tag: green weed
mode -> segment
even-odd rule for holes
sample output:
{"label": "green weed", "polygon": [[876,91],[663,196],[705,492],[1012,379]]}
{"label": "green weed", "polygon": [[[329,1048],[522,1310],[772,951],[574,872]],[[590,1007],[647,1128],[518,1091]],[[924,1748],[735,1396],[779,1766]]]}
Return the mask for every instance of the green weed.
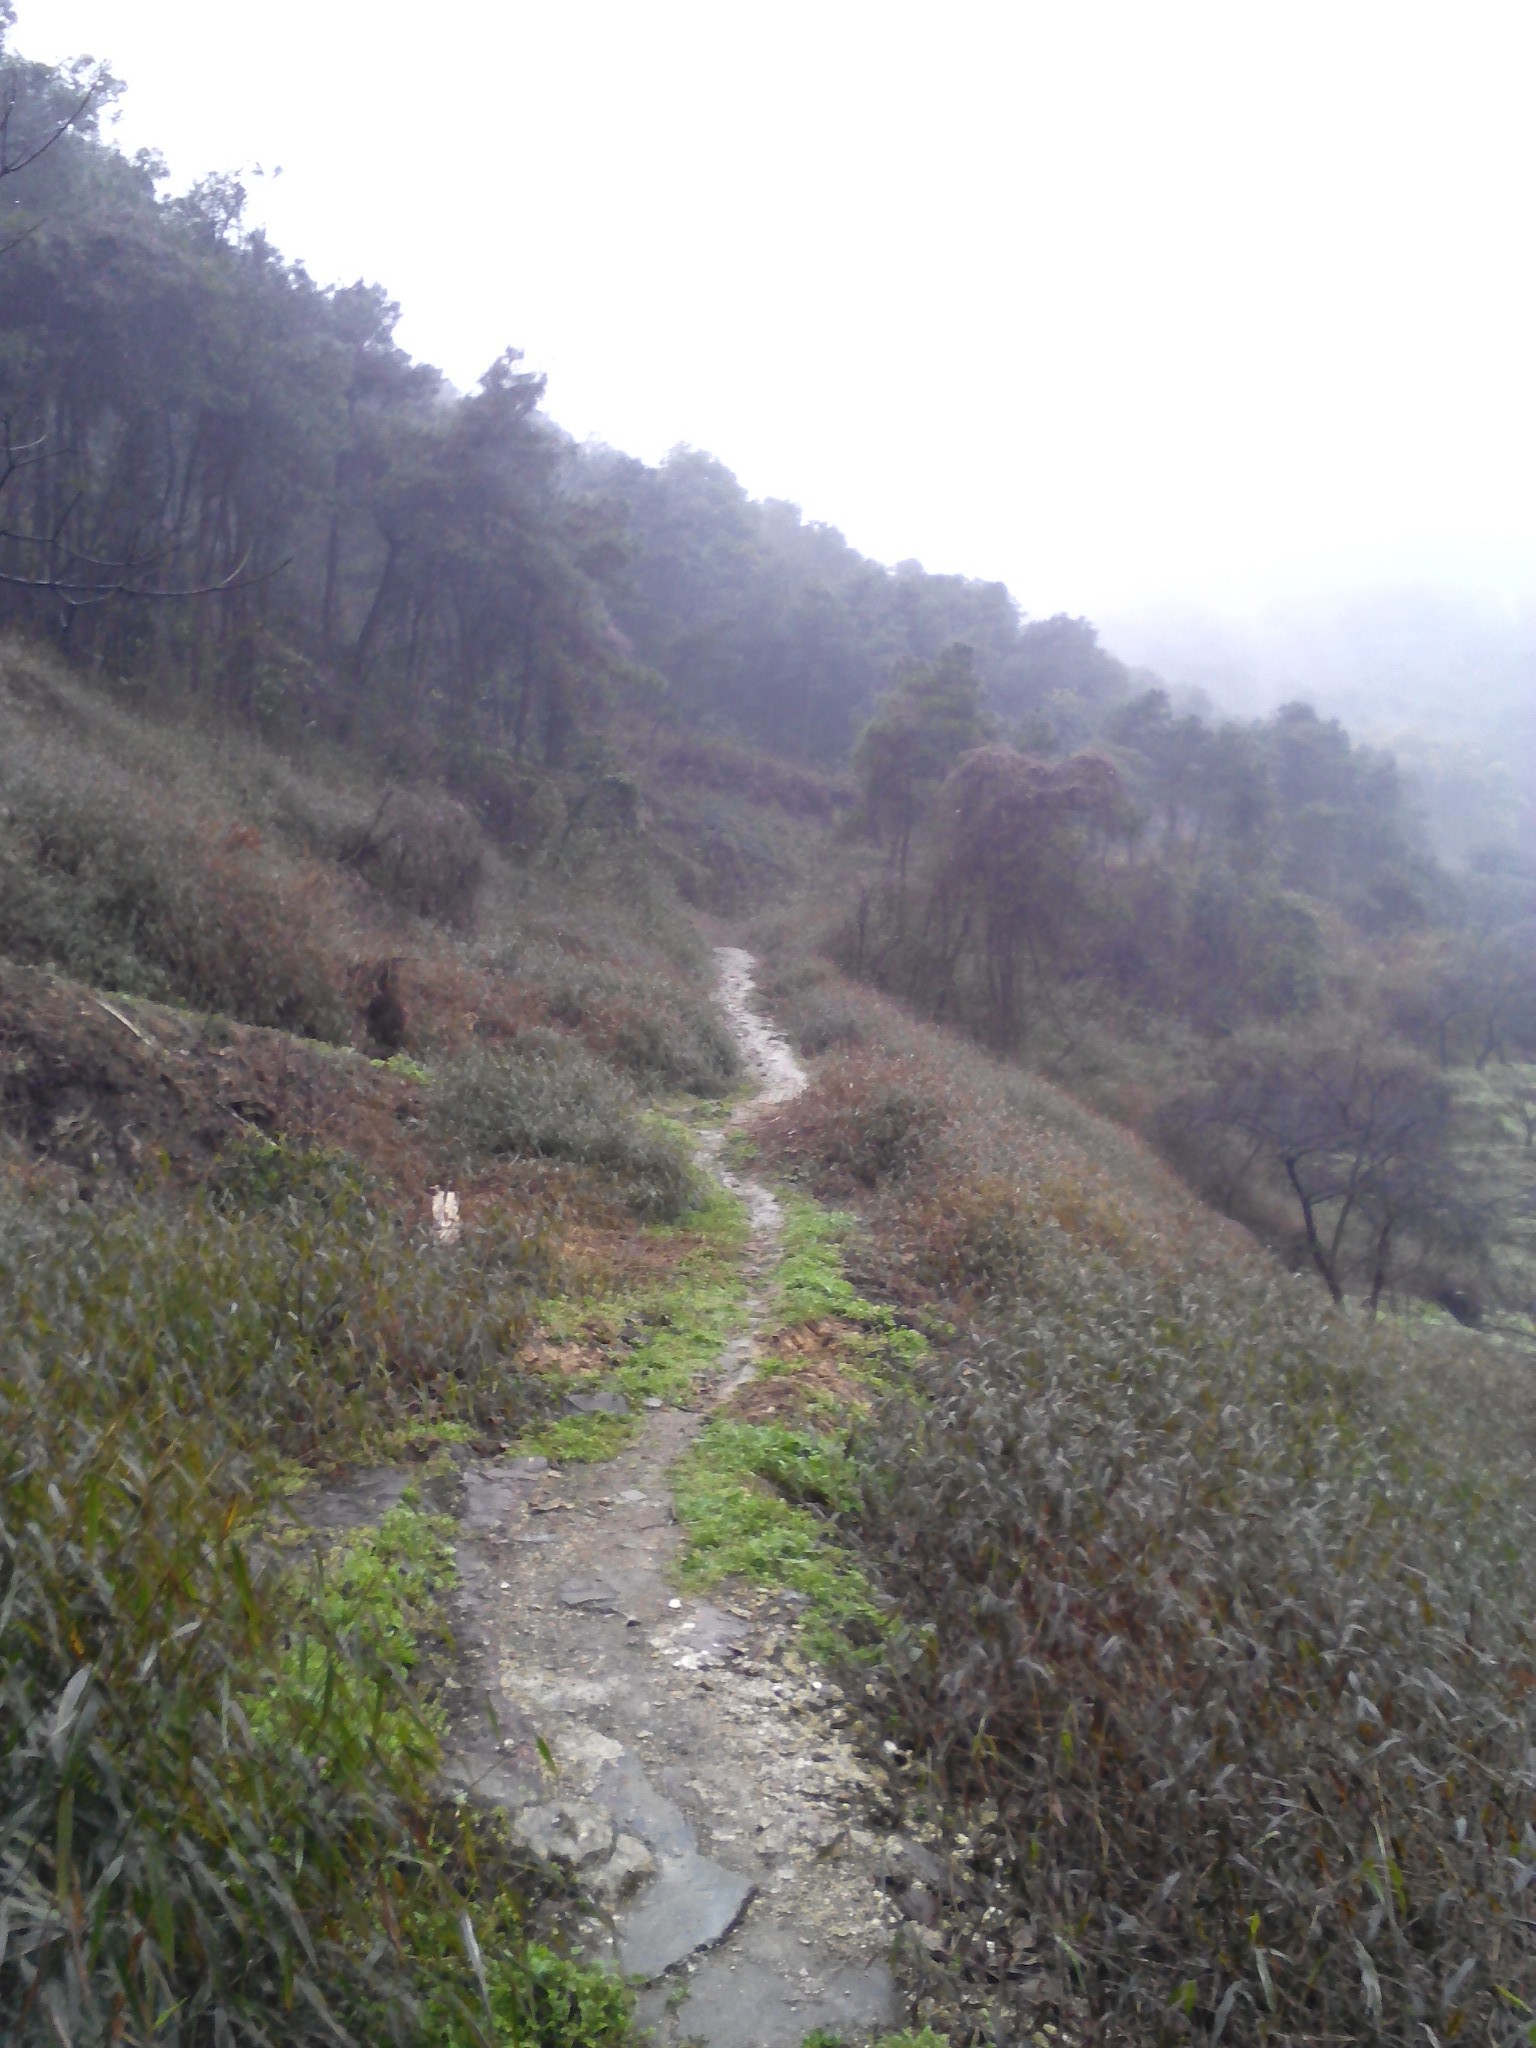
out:
{"label": "green weed", "polygon": [[431,1069],[408,1053],[398,1052],[382,1063],[389,1071],[409,1080],[422,1084],[429,1084],[433,1078]]}
{"label": "green weed", "polygon": [[854,1327],[848,1347],[867,1359],[875,1351],[891,1363],[910,1364],[922,1356],[928,1346],[921,1334],[898,1323],[889,1307],[869,1301],[854,1288],[845,1275],[842,1248],[856,1220],[843,1212],[829,1211],[800,1197],[786,1198],[782,1257],[774,1275],[773,1324],[782,1331],[826,1317]]}
{"label": "green weed", "polygon": [[745,1292],[736,1261],[746,1237],[745,1211],[739,1200],[715,1183],[701,1183],[701,1200],[674,1225],[652,1225],[652,1235],[660,1240],[689,1241],[689,1247],[663,1282],[598,1301],[550,1303],[541,1321],[555,1337],[595,1336],[615,1357],[614,1382],[633,1403],[655,1398],[674,1403],[691,1397],[700,1378],[714,1368],[726,1343],[739,1325]]}
{"label": "green weed", "polygon": [[561,1416],[524,1432],[517,1442],[519,1454],[544,1456],[557,1463],[584,1463],[603,1462],[617,1455],[635,1436],[638,1425],[634,1416],[618,1416],[598,1413]]}
{"label": "green weed", "polygon": [[836,1538],[829,1517],[851,1508],[857,1496],[856,1476],[843,1451],[817,1432],[793,1430],[778,1424],[752,1425],[716,1416],[673,1471],[675,1508],[688,1538],[680,1573],[685,1584],[707,1588],[735,1576],[761,1586],[787,1587],[808,1596],[807,1641],[816,1654],[877,1640],[885,1625],[865,1577]]}
{"label": "green weed", "polygon": [[[292,1606],[275,1688],[250,1706],[252,1727],[274,1739],[298,1723],[315,1728],[319,1742],[330,1719],[370,1718],[372,1739],[386,1755],[414,1747],[427,1762],[436,1762],[435,1717],[408,1699],[404,1684],[419,1662],[423,1637],[446,1638],[443,1598],[457,1578],[451,1547],[452,1522],[403,1504],[390,1509],[375,1526],[352,1533],[329,1547],[295,1578]],[[385,1706],[359,1691],[354,1672],[386,1668],[401,1683],[397,1697]],[[362,1648],[362,1660],[337,1660],[333,1648],[341,1640]]]}

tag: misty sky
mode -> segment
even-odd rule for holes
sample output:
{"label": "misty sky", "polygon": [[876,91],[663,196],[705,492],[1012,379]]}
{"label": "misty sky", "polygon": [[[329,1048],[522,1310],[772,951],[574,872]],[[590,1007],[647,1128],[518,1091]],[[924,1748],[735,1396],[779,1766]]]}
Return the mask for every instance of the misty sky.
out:
{"label": "misty sky", "polygon": [[86,52],[109,59],[128,86],[116,138],[162,149],[179,185],[210,168],[283,167],[253,186],[252,216],[323,282],[377,277],[404,306],[399,339],[467,387],[508,342],[549,375],[548,408],[567,427],[653,459],[678,441],[712,449],[757,493],[789,497],[879,558],[1005,578],[1032,615],[1066,609],[1113,621],[1172,607],[1256,608],[1297,590],[1417,580],[1528,603],[1536,594],[1536,119],[1536,6],[1376,0],[966,4],[804,0],[435,0],[267,0],[256,10],[189,0],[18,0],[18,47],[43,58]]}

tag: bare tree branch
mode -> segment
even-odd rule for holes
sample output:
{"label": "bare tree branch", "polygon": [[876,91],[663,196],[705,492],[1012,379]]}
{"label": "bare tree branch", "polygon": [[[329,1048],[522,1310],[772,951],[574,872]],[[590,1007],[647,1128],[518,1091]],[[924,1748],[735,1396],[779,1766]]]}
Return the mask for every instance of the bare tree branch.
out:
{"label": "bare tree branch", "polygon": [[69,132],[80,124],[101,90],[102,79],[94,78],[70,112],[57,122],[52,131],[41,141],[13,157],[11,153],[11,120],[17,104],[16,74],[13,69],[6,79],[3,103],[0,107],[0,180],[24,171],[43,157]]}

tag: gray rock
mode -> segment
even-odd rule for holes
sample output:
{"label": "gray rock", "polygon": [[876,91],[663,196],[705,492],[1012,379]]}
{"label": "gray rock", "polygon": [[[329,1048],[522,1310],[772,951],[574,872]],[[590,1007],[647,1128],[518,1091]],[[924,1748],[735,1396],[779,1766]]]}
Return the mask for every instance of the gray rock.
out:
{"label": "gray rock", "polygon": [[904,1889],[913,1885],[925,1887],[940,1898],[948,1897],[952,1889],[949,1873],[943,1861],[933,1852],[922,1845],[903,1836],[892,1836],[885,1845],[883,1863],[886,1883],[894,1889]]}
{"label": "gray rock", "polygon": [[694,1852],[664,1860],[639,1904],[622,1917],[617,1930],[620,1966],[625,1975],[650,1981],[694,1953],[722,1939],[735,1924],[753,1895],[754,1887],[746,1877]]}
{"label": "gray rock", "polygon": [[525,1807],[514,1816],[510,1827],[514,1839],[531,1853],[547,1861],[558,1861],[579,1869],[608,1858],[614,1846],[614,1830],[608,1815],[599,1807],[583,1801],[563,1801]]}
{"label": "gray rock", "polygon": [[572,1394],[567,1397],[565,1405],[567,1412],[579,1414],[603,1414],[621,1417],[628,1416],[631,1411],[628,1401],[621,1393],[614,1389],[602,1388],[590,1394]]}
{"label": "gray rock", "polygon": [[658,2042],[701,2042],[708,2048],[797,2048],[808,2032],[818,2029],[855,2041],[896,2026],[901,2014],[892,1973],[881,1960],[861,1968],[843,1965],[820,1949],[808,1949],[796,1935],[781,1925],[752,1917],[726,1947],[701,1959],[688,1984],[689,1995],[675,2015],[665,2012],[666,1986],[641,1996],[636,2020],[654,2026]]}
{"label": "gray rock", "polygon": [[638,1835],[660,1858],[677,1857],[692,1851],[698,1846],[694,1830],[679,1806],[653,1787],[641,1764],[627,1751],[617,1759],[603,1763],[595,1785],[595,1794],[620,1828]]}
{"label": "gray rock", "polygon": [[607,1612],[614,1612],[619,1602],[619,1592],[607,1580],[577,1576],[567,1580],[556,1590],[563,1605]]}
{"label": "gray rock", "polygon": [[644,1844],[635,1836],[622,1834],[617,1838],[611,1856],[590,1880],[591,1891],[599,1900],[610,1904],[627,1896],[656,1871],[655,1860]]}
{"label": "gray rock", "polygon": [[939,1923],[939,1903],[934,1893],[921,1884],[912,1884],[900,1895],[898,1903],[906,1916],[926,1928],[932,1928]]}

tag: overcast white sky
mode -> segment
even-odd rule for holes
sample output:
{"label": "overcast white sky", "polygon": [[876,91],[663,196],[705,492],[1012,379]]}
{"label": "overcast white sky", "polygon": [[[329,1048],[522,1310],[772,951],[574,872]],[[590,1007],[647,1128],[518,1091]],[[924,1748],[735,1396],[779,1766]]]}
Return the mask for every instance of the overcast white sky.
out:
{"label": "overcast white sky", "polygon": [[567,427],[653,459],[680,440],[715,451],[755,493],[789,497],[878,557],[1006,579],[1029,612],[1129,618],[1148,608],[1256,607],[1303,588],[1412,578],[1527,601],[1536,591],[1536,11],[1530,0],[1218,0],[946,0],[501,0],[265,0],[253,9],[193,0],[18,0],[18,47],[42,58],[85,52],[109,59],[128,87],[116,132],[123,145],[161,148],[179,184],[210,168],[283,167],[253,187],[253,215],[323,282],[378,278],[403,305],[400,340],[468,386],[508,342],[549,375],[549,410]]}

